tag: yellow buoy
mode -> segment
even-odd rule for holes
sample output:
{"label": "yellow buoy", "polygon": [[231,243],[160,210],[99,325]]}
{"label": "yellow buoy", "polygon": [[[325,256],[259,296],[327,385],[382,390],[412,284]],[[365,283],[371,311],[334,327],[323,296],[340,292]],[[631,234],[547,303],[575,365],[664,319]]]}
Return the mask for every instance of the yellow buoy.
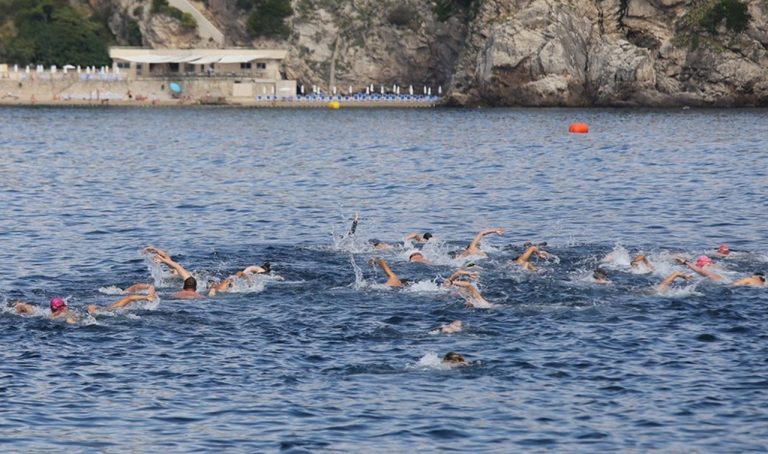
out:
{"label": "yellow buoy", "polygon": [[332,101],[328,103],[328,108],[334,110],[338,110],[340,107],[340,103],[337,101]]}

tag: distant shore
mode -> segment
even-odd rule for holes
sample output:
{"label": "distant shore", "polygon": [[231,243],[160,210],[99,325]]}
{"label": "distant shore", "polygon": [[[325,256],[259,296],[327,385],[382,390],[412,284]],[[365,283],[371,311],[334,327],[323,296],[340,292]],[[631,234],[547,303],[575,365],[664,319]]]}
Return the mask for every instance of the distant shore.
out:
{"label": "distant shore", "polygon": [[[127,100],[107,99],[101,100],[93,99],[89,100],[75,99],[22,100],[5,98],[0,100],[0,107],[117,107],[140,108],[185,107],[278,108],[315,109],[329,108],[330,100],[299,101],[295,100],[245,100],[233,99],[217,100],[195,99],[177,99]],[[378,100],[374,101],[348,100],[337,100],[340,109],[353,108],[385,108],[418,109],[439,107],[441,103],[433,101],[406,101]]]}

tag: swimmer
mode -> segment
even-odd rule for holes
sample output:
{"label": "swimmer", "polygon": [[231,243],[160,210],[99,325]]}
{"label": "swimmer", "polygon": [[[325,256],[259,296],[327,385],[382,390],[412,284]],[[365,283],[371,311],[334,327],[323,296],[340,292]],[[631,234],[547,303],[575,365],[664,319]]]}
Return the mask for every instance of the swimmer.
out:
{"label": "swimmer", "polygon": [[462,280],[454,280],[450,284],[459,288],[459,290],[463,295],[466,300],[465,307],[486,308],[494,307],[491,303],[484,299],[477,288],[470,282]]}
{"label": "swimmer", "polygon": [[459,256],[462,257],[467,257],[473,255],[483,257],[487,257],[487,254],[478,247],[481,240],[486,236],[492,234],[503,235],[505,229],[501,228],[492,228],[481,231],[477,234],[470,244]]}
{"label": "swimmer", "polygon": [[706,268],[716,266],[713,263],[712,259],[703,255],[696,258],[695,264],[690,262],[685,259],[679,257],[675,259],[678,263],[688,267],[690,269],[698,274],[707,278],[715,282],[719,282],[723,280],[722,276]]}
{"label": "swimmer", "polygon": [[[52,318],[64,318],[68,324],[75,324],[79,321],[79,317],[75,314],[69,311],[66,302],[61,297],[52,297],[49,303]],[[22,302],[16,302],[13,306],[18,314],[27,314],[29,315],[34,313],[34,306],[30,304]]]}
{"label": "swimmer", "polygon": [[356,230],[358,225],[359,217],[359,212],[355,212],[353,217],[353,221],[347,236],[353,236],[356,234]]}
{"label": "swimmer", "polygon": [[[93,314],[100,312],[108,311],[109,312],[124,308],[134,302],[143,301],[155,301],[157,298],[155,287],[149,284],[140,283],[127,288],[125,292],[132,293],[104,308],[100,308],[94,304],[88,305],[87,310],[89,314]],[[146,290],[147,294],[139,294],[137,292]]]}
{"label": "swimmer", "polygon": [[462,331],[463,327],[463,322],[460,320],[456,320],[446,325],[443,325],[436,330],[440,333],[445,334],[453,334]]}
{"label": "swimmer", "polygon": [[632,258],[630,264],[631,268],[636,271],[643,274],[647,274],[652,272],[655,270],[652,264],[647,257],[643,254],[639,254]]}
{"label": "swimmer", "polygon": [[530,259],[533,254],[538,254],[539,252],[538,246],[532,245],[527,248],[523,254],[517,257],[513,262],[530,272],[534,272],[538,269],[531,263],[530,264]]}
{"label": "swimmer", "polygon": [[387,250],[391,249],[391,245],[388,244],[377,239],[369,239],[368,242],[372,245],[374,249],[379,250]]}
{"label": "swimmer", "polygon": [[443,282],[443,287],[450,287],[454,281],[463,276],[465,276],[472,280],[478,280],[480,275],[476,272],[467,270],[466,268],[461,268],[453,273],[448,279]]}
{"label": "swimmer", "polygon": [[442,359],[442,363],[452,366],[467,366],[469,365],[461,354],[454,352],[448,352]]}
{"label": "swimmer", "polygon": [[429,261],[424,255],[421,251],[413,251],[409,256],[409,262],[427,264],[431,263]]}
{"label": "swimmer", "polygon": [[691,280],[693,277],[692,275],[677,271],[675,271],[665,278],[656,288],[659,293],[663,293],[667,291],[675,280],[679,279],[683,279],[687,281]]}
{"label": "swimmer", "polygon": [[182,290],[175,293],[174,296],[181,299],[190,299],[201,298],[204,296],[197,292],[197,282],[195,278],[190,276],[184,280],[183,286]]}
{"label": "swimmer", "polygon": [[608,278],[606,270],[602,268],[598,268],[594,270],[592,277],[594,282],[594,283],[603,285],[612,283]]}
{"label": "swimmer", "polygon": [[429,232],[427,232],[422,235],[415,232],[407,235],[404,239],[404,241],[414,241],[418,243],[426,243],[434,236]]}
{"label": "swimmer", "polygon": [[199,298],[203,296],[197,292],[197,281],[183,266],[171,259],[171,257],[163,250],[152,247],[145,248],[145,252],[151,253],[155,253],[155,261],[165,264],[179,276],[184,280],[183,289],[180,291],[175,293],[175,298],[185,298],[183,299]]}
{"label": "swimmer", "polygon": [[731,251],[729,246],[725,244],[721,244],[718,248],[716,254],[720,257],[724,257],[729,255]]}
{"label": "swimmer", "polygon": [[755,272],[752,276],[740,279],[732,283],[733,286],[741,286],[762,287],[766,287],[766,281],[765,274],[761,272]]}
{"label": "swimmer", "polygon": [[210,286],[208,293],[209,298],[215,296],[217,293],[228,292],[231,288],[235,280],[241,278],[246,278],[251,275],[256,274],[265,274],[271,271],[271,262],[266,262],[260,266],[250,266],[240,271],[218,283]]}
{"label": "swimmer", "polygon": [[374,258],[368,263],[379,265],[386,275],[387,275],[388,279],[385,283],[385,285],[395,287],[402,287],[403,283],[398,277],[391,269],[385,260],[381,258]]}

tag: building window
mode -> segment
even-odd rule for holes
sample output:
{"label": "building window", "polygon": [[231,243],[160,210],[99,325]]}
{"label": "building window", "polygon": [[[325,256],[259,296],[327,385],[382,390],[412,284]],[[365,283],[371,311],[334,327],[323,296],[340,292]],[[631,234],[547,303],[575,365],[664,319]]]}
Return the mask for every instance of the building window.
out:
{"label": "building window", "polygon": [[249,62],[245,63],[240,63],[240,69],[250,69],[252,68],[252,64]]}
{"label": "building window", "polygon": [[143,66],[141,63],[137,63],[136,66],[136,74],[138,75],[142,75]]}
{"label": "building window", "polygon": [[130,63],[128,62],[117,62],[117,67],[121,69],[129,69],[130,67]]}
{"label": "building window", "polygon": [[169,63],[169,68],[170,72],[174,72],[175,73],[179,72],[179,63]]}
{"label": "building window", "polygon": [[195,71],[195,65],[193,64],[185,64],[185,72],[190,73],[194,73]]}
{"label": "building window", "polygon": [[256,68],[259,69],[266,69],[266,63],[256,63]]}

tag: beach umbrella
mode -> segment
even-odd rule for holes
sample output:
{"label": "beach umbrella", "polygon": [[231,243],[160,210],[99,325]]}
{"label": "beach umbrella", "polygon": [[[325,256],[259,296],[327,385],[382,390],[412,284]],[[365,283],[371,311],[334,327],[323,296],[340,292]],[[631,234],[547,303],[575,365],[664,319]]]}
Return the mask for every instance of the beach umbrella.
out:
{"label": "beach umbrella", "polygon": [[366,95],[370,95],[370,87],[366,86]]}
{"label": "beach umbrella", "polygon": [[182,88],[181,87],[178,83],[174,82],[171,82],[169,85],[169,89],[175,94],[179,94],[182,92]]}
{"label": "beach umbrella", "polygon": [[300,87],[300,91],[303,96],[305,93],[305,89],[304,85],[301,85]]}
{"label": "beach umbrella", "polygon": [[380,87],[380,93],[383,95],[385,91],[384,92],[384,87],[382,84]]}
{"label": "beach umbrella", "polygon": [[440,85],[438,88],[438,94],[441,95],[442,95],[442,88]]}
{"label": "beach umbrella", "polygon": [[335,97],[336,94],[336,86],[333,86],[332,88],[332,92]]}
{"label": "beach umbrella", "polygon": [[18,65],[16,64],[14,64],[13,69],[14,72],[18,72]]}
{"label": "beach umbrella", "polygon": [[431,91],[431,87],[429,87],[427,91],[427,95],[430,96],[431,96],[432,92]]}
{"label": "beach umbrella", "polygon": [[414,90],[412,85],[410,85],[409,88],[409,94],[412,95],[414,94]]}
{"label": "beach umbrella", "polygon": [[352,94],[352,90],[353,90],[351,85],[350,84],[348,94],[350,95]]}

